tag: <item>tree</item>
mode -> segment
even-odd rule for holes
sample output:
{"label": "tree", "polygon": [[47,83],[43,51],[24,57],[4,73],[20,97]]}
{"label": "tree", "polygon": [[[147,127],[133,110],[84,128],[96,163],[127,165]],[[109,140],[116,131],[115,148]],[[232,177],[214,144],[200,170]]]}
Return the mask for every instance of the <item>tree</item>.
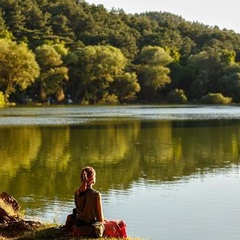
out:
{"label": "tree", "polygon": [[13,41],[6,39],[0,39],[0,87],[4,94],[7,101],[10,95],[10,94],[15,92],[18,87],[21,90],[25,90],[29,86],[34,83],[35,79],[39,76],[39,66],[36,61],[34,53],[28,49],[27,45],[23,43],[19,44]]}
{"label": "tree", "polygon": [[240,101],[240,65],[238,64],[234,64],[230,67],[225,69],[225,74],[217,80],[216,90],[220,92],[225,96],[231,97],[235,103],[236,102],[239,103]]}
{"label": "tree", "polygon": [[235,52],[233,51],[211,47],[212,48],[207,48],[199,53],[193,55],[188,58],[187,68],[188,68],[187,72],[190,72],[189,78],[190,84],[190,92],[187,94],[193,99],[199,99],[203,96],[210,92],[216,92],[216,86],[219,78],[221,78],[224,74],[224,70],[233,64],[235,60]]}
{"label": "tree", "polygon": [[166,66],[172,62],[173,60],[169,54],[162,48],[154,46],[148,46],[143,48],[139,56],[137,57],[136,62],[138,65],[138,79],[141,87],[140,98],[144,99],[156,95],[157,91],[164,87],[168,83],[170,83],[170,77],[167,75],[171,72]]}
{"label": "tree", "polygon": [[124,72],[124,73],[118,76],[117,75],[115,79],[110,85],[110,92],[114,93],[118,98],[120,102],[129,101],[127,102],[132,101],[136,99],[136,92],[137,94],[140,90],[140,86],[137,80],[137,75],[134,73]]}
{"label": "tree", "polygon": [[3,11],[0,9],[0,32],[3,32],[1,31],[6,30],[6,28],[4,19],[3,15]]}
{"label": "tree", "polygon": [[17,0],[2,0],[1,3],[1,10],[4,17],[5,25],[10,29],[14,36],[21,38],[22,36],[22,31],[26,30],[25,29],[25,19],[23,6],[21,1]]}
{"label": "tree", "polygon": [[0,39],[4,38],[5,39],[13,40],[13,36],[12,33],[7,30],[0,30]]}
{"label": "tree", "polygon": [[75,78],[70,80],[76,82],[73,85],[75,90],[73,95],[75,100],[81,101],[87,103],[98,103],[109,91],[110,83],[114,81],[115,77],[121,75],[127,63],[127,60],[119,49],[111,46],[87,46],[75,53],[78,58],[77,60],[72,56],[75,62],[74,65]]}
{"label": "tree", "polygon": [[63,87],[64,83],[68,80],[68,68],[63,65],[63,59],[67,54],[67,50],[62,44],[50,45],[44,44],[44,45],[37,47],[35,51],[37,61],[41,69],[41,73],[38,79],[38,83],[39,87],[40,97],[42,101],[46,101],[49,96],[54,94],[58,102],[64,100],[65,96],[63,91]]}

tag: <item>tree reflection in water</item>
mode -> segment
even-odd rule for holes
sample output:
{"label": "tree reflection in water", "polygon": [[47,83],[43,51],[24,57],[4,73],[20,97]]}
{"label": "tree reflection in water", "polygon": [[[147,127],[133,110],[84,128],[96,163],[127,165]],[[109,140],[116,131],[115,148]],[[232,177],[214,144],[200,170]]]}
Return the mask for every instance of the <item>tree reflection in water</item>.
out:
{"label": "tree reflection in water", "polygon": [[[228,168],[238,168],[239,160],[240,127],[239,120],[147,120],[122,118],[112,120],[92,121],[87,123],[75,125],[43,126],[1,126],[0,131],[0,175],[1,191],[5,191],[17,198],[26,212],[30,216],[39,216],[49,221],[59,216],[62,221],[73,206],[73,192],[79,185],[79,170],[86,165],[93,165],[97,172],[97,181],[96,186],[103,194],[103,199],[107,207],[106,214],[112,215],[115,211],[119,214],[119,207],[113,205],[119,202],[124,205],[127,195],[132,196],[129,200],[138,198],[129,208],[124,206],[124,210],[129,217],[129,226],[138,232],[141,221],[134,227],[132,216],[138,216],[144,209],[141,200],[150,201],[144,193],[139,198],[137,188],[144,192],[152,192],[157,195],[151,197],[152,203],[151,208],[158,208],[156,212],[163,211],[162,206],[158,204],[159,194],[165,194],[166,186],[184,179],[191,178],[198,179],[219,172],[223,175]],[[168,210],[165,214],[173,217],[175,213]],[[167,198],[161,197],[161,205]],[[180,200],[187,197],[179,195]],[[195,192],[191,189],[189,196]],[[175,226],[180,226],[178,221]],[[130,210],[134,214],[128,214]]]}
{"label": "tree reflection in water", "polygon": [[0,157],[0,180],[2,190],[9,192],[18,197],[30,194],[38,196],[65,198],[69,196],[78,184],[78,174],[82,166],[92,165],[96,168],[98,176],[97,187],[106,192],[116,189],[128,189],[132,182],[142,178],[151,181],[159,182],[166,181],[173,181],[182,177],[206,172],[233,164],[239,164],[239,158],[240,126],[238,121],[223,120],[195,121],[133,121],[106,121],[76,126],[34,127],[8,127],[0,128],[0,144],[1,148]]}

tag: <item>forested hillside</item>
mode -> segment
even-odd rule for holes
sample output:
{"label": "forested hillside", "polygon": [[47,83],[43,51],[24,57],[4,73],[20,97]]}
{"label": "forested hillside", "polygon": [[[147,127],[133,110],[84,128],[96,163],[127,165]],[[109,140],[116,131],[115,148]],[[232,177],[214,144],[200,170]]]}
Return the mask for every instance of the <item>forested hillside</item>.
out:
{"label": "forested hillside", "polygon": [[139,14],[127,14],[122,10],[113,9],[108,12],[103,5],[91,5],[81,0],[0,0],[0,101],[29,102],[46,102],[50,100],[56,103],[103,104],[132,103],[186,103],[190,102],[211,103],[240,103],[240,35],[231,30],[220,29],[216,26],[207,26],[198,22],[191,22],[184,20],[184,16],[179,16],[164,12],[147,12]]}

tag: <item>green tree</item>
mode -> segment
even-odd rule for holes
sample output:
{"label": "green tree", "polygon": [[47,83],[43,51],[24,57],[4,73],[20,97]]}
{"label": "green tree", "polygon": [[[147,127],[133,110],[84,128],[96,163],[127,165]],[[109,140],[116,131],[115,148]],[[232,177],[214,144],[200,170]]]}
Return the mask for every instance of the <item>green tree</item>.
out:
{"label": "green tree", "polygon": [[4,17],[4,19],[5,23],[8,27],[13,33],[14,36],[21,38],[22,33],[25,29],[25,19],[23,5],[21,1],[17,0],[1,0],[1,10]]}
{"label": "green tree", "polygon": [[50,45],[44,44],[44,45],[37,47],[35,51],[37,61],[41,69],[41,73],[38,79],[38,84],[40,93],[40,97],[42,101],[46,101],[49,96],[54,95],[58,101],[63,101],[65,97],[63,90],[63,86],[68,79],[68,68],[64,66],[62,58],[66,56],[67,50],[60,44],[54,45]]}
{"label": "green tree", "polygon": [[18,88],[21,91],[26,89],[29,86],[34,83],[35,79],[39,76],[39,67],[35,59],[34,53],[28,49],[27,45],[23,43],[19,44],[13,41],[6,39],[0,39],[0,86],[5,95],[5,99],[8,100],[10,94],[15,92]]}
{"label": "green tree", "polygon": [[6,27],[3,14],[3,12],[0,8],[0,32],[3,32],[1,31],[6,30]]}
{"label": "green tree", "polygon": [[74,93],[70,95],[72,95],[75,100],[84,102],[85,103],[97,103],[109,92],[109,88],[110,84],[114,81],[115,77],[123,73],[123,71],[127,63],[127,60],[119,49],[115,48],[111,46],[87,46],[76,52],[77,60],[72,54],[72,61],[75,61],[74,65],[75,78],[70,80],[76,83],[70,83],[74,88]]}
{"label": "green tree", "polygon": [[212,48],[207,48],[199,53],[189,57],[187,66],[188,70],[186,71],[190,73],[189,80],[191,83],[189,95],[191,99],[199,99],[203,96],[210,92],[216,92],[216,86],[219,78],[224,75],[224,69],[233,64],[235,60],[235,52],[233,51],[211,47]]}
{"label": "green tree", "polygon": [[37,46],[41,44],[47,39],[52,39],[53,37],[52,29],[54,27],[48,23],[52,17],[48,12],[43,9],[42,10],[36,1],[29,0],[25,0],[20,3],[22,9],[22,13],[25,17],[24,25],[24,29],[21,33],[20,39],[24,39],[23,40],[28,42],[29,46],[33,49]]}
{"label": "green tree", "polygon": [[136,62],[138,66],[138,80],[141,86],[140,99],[145,100],[151,98],[155,98],[158,90],[162,89],[165,85],[171,81],[169,76],[170,70],[167,65],[171,63],[173,60],[169,54],[162,48],[154,46],[148,46],[143,48],[141,52],[137,58]]}
{"label": "green tree", "polygon": [[13,40],[13,36],[12,33],[7,30],[1,30],[0,33],[0,39],[4,38],[5,39]]}
{"label": "green tree", "polygon": [[240,101],[240,65],[238,64],[233,64],[224,70],[224,74],[218,79],[216,87],[216,90],[220,92],[225,96],[231,97],[235,103],[236,102],[239,103]]}
{"label": "green tree", "polygon": [[118,98],[120,102],[128,102],[132,101],[136,99],[136,95],[140,90],[140,86],[137,80],[137,75],[134,73],[124,72],[124,73],[118,76],[116,76],[115,80],[111,83],[110,92],[114,93]]}

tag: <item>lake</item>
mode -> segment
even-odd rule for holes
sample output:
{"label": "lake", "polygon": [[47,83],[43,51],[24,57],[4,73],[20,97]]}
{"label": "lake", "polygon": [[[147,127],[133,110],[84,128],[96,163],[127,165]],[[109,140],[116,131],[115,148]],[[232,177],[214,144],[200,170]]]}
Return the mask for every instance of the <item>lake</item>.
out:
{"label": "lake", "polygon": [[240,171],[239,167],[240,159],[240,108],[236,106],[180,106],[138,105],[136,106],[52,106],[0,108],[0,192],[5,191],[14,196],[20,203],[27,219],[63,224],[67,215],[71,213],[73,206],[73,191],[79,187],[79,175],[81,168],[87,165],[93,166],[97,173],[97,182],[95,186],[102,194],[105,219],[123,219],[127,224],[127,232],[130,237],[140,237],[145,239],[182,240],[234,240],[240,238]]}

